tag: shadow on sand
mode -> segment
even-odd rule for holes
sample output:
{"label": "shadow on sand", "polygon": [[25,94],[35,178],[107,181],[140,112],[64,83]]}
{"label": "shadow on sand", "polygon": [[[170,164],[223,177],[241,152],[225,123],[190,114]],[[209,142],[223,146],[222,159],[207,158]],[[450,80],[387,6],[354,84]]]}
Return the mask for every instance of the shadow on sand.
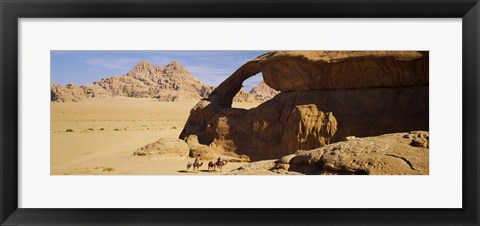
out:
{"label": "shadow on sand", "polygon": [[[203,170],[199,170],[199,172],[208,173],[215,173],[219,171],[215,171]],[[187,172],[186,170],[179,170],[176,172],[181,173],[187,173]],[[194,172],[190,171],[188,173],[192,173]]]}

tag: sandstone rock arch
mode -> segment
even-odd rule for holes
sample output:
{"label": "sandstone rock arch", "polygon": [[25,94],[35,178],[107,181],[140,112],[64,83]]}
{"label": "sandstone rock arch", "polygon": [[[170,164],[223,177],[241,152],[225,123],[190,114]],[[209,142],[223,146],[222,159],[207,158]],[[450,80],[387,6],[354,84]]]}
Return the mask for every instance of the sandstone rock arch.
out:
{"label": "sandstone rock arch", "polygon": [[[186,140],[195,137],[198,143],[215,151],[249,155],[253,160],[279,157],[293,153],[298,150],[306,150],[320,147],[340,140],[347,136],[371,136],[389,133],[417,130],[428,130],[428,52],[406,51],[274,51],[260,56],[244,64],[214,90],[207,98],[200,101],[192,110],[180,138]],[[281,92],[272,99],[251,110],[231,108],[233,97],[240,91],[243,81],[262,71],[264,82],[272,88]]]}

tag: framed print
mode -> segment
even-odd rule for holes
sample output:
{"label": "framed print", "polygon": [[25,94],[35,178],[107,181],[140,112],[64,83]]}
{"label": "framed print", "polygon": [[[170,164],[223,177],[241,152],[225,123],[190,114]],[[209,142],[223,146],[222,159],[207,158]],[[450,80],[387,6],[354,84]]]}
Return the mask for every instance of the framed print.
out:
{"label": "framed print", "polygon": [[211,225],[305,225],[372,225],[479,225],[478,165],[479,1],[321,1],[141,1],[5,1],[1,2],[1,148],[0,225]]}

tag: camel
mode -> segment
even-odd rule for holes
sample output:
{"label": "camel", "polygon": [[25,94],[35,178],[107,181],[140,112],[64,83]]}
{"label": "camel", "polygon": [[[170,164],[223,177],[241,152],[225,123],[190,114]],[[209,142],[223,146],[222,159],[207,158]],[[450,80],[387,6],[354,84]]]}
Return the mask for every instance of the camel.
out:
{"label": "camel", "polygon": [[222,172],[223,165],[224,167],[227,163],[227,161],[223,160],[220,161],[217,161],[215,164],[215,168],[219,167],[217,168],[219,168],[220,172]]}
{"label": "camel", "polygon": [[199,162],[194,162],[193,164],[193,168],[192,172],[197,173],[198,175],[198,170],[203,164],[203,162],[197,163]]}
{"label": "camel", "polygon": [[187,166],[187,172],[188,174],[191,167],[192,167],[192,163],[190,162],[188,162],[186,168]]}
{"label": "camel", "polygon": [[211,160],[208,164],[208,169],[209,173],[211,170],[215,171],[216,169],[216,167],[215,162],[214,164]]}

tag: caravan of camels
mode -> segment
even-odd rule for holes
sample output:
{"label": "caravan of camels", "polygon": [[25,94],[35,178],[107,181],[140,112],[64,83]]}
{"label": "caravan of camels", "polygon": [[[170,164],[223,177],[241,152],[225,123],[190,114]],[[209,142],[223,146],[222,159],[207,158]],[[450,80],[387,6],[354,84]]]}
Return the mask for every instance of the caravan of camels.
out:
{"label": "caravan of camels", "polygon": [[[218,157],[217,161],[215,162],[210,161],[208,164],[208,172],[217,171],[218,168],[220,172],[222,172],[222,168],[227,164],[227,161],[226,160],[222,160],[221,157]],[[198,174],[199,167],[200,168],[203,164],[203,162],[200,162],[199,158],[195,158],[195,160],[193,163],[189,162],[187,163],[186,168],[187,166],[187,171],[185,172],[189,173],[191,168],[193,167],[192,172]]]}

